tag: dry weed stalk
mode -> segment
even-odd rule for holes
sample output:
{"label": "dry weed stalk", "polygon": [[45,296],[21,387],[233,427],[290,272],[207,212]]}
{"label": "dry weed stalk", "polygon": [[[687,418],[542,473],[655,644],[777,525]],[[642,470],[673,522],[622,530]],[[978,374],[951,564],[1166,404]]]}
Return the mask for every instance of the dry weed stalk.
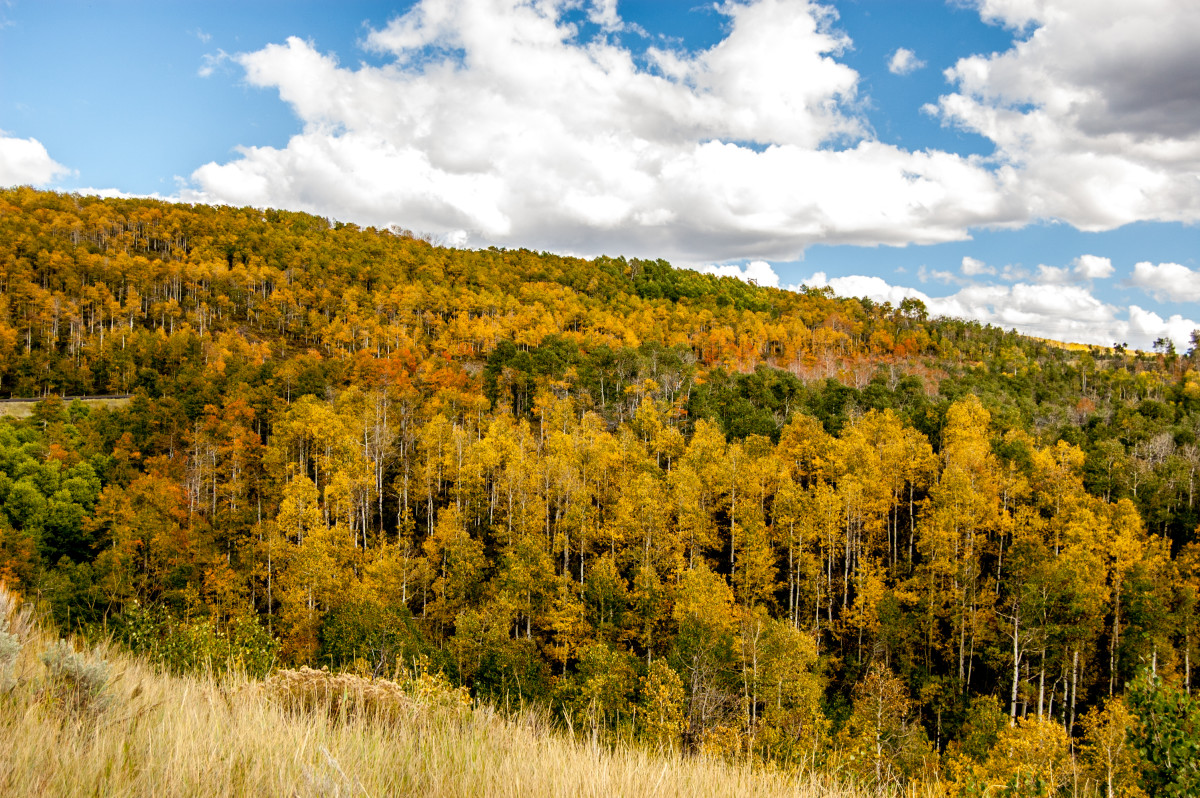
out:
{"label": "dry weed stalk", "polygon": [[393,721],[403,717],[411,717],[415,709],[413,700],[398,683],[388,680],[373,680],[346,673],[335,674],[303,667],[298,670],[280,670],[255,687],[265,696],[291,712],[311,716],[327,715],[331,720],[358,718]]}

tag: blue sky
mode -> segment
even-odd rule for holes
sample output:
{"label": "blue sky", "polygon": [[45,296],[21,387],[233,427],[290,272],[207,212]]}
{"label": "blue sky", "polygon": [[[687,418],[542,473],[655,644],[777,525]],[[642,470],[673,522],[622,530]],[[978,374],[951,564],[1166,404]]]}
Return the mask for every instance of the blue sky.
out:
{"label": "blue sky", "polygon": [[966,316],[1052,338],[1145,347],[1165,335],[1184,348],[1200,314],[1200,10],[1181,0],[917,0],[678,2],[671,0],[412,0],[408,2],[42,2],[0,1],[0,185],[26,183],[66,190],[152,194],[186,201],[290,207],[362,224],[398,224],[461,246],[521,246],[584,255],[605,253],[654,257],[788,287],[807,283],[887,302],[917,295],[936,313]]}

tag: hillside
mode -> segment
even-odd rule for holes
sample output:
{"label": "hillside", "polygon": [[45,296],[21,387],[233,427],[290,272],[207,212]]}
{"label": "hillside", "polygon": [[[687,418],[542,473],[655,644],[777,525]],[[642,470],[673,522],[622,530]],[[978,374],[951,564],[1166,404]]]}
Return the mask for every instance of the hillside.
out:
{"label": "hillside", "polygon": [[[1195,784],[1196,772],[1166,766],[1162,731],[1200,719],[1190,697],[1200,566],[1195,495],[1200,425],[1200,354],[1069,348],[960,320],[930,318],[916,301],[895,308],[814,291],[793,293],[675,269],[663,261],[565,258],[541,252],[439,249],[401,230],[365,230],[302,214],[79,197],[19,189],[0,193],[0,396],[47,396],[27,419],[0,418],[0,580],[44,609],[57,629],[114,641],[180,678],[234,661],[253,675],[308,665],[380,676],[420,663],[484,704],[518,715],[521,707],[598,739],[728,758],[878,789],[930,785],[962,795],[987,786],[1091,794],[1107,781],[1161,795]],[[53,396],[130,393],[125,407],[90,407]]]}
{"label": "hillside", "polygon": [[[162,795],[417,796],[694,796],[794,796],[798,798],[853,798],[866,794],[712,759],[682,759],[677,753],[603,745],[594,740],[578,742],[553,729],[547,718],[531,711],[507,720],[486,706],[474,707],[462,692],[427,674],[405,676],[399,683],[306,670],[283,671],[266,681],[248,680],[244,675],[171,677],[113,649],[72,652],[56,659],[38,654],[55,650],[56,639],[14,611],[10,616],[21,650],[10,664],[0,646],[4,695],[0,702],[0,789],[6,796]],[[0,594],[0,608],[15,610],[8,594]]]}

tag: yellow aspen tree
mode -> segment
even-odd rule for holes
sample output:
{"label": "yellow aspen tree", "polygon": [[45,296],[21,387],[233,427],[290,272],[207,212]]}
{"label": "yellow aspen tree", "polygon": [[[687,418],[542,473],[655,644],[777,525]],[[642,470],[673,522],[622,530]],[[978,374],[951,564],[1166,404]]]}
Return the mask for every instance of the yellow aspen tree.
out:
{"label": "yellow aspen tree", "polygon": [[640,691],[641,714],[644,737],[648,743],[660,750],[670,752],[676,750],[684,727],[684,712],[686,696],[681,678],[663,659],[657,659],[648,666],[646,675],[641,678]]}
{"label": "yellow aspen tree", "polygon": [[434,532],[424,541],[423,548],[433,580],[429,590],[433,597],[422,611],[437,624],[440,633],[452,624],[457,614],[472,605],[480,587],[479,580],[485,563],[482,544],[470,535],[456,509],[450,505],[440,513]]}
{"label": "yellow aspen tree", "polygon": [[989,536],[998,528],[999,502],[998,467],[988,439],[989,414],[976,397],[969,396],[950,405],[943,431],[942,468],[938,481],[931,489],[921,549],[926,561],[930,623],[940,614],[945,617],[952,631],[947,645],[957,663],[958,684],[966,691],[975,657],[976,632],[979,627],[981,560],[988,548]]}
{"label": "yellow aspen tree", "polygon": [[1112,612],[1112,628],[1110,638],[1109,663],[1109,696],[1114,694],[1119,667],[1118,654],[1120,647],[1122,628],[1122,601],[1125,584],[1130,572],[1145,554],[1148,541],[1142,522],[1132,502],[1127,499],[1122,499],[1110,507],[1110,519],[1111,539],[1108,546],[1107,568],[1111,590]]}
{"label": "yellow aspen tree", "polygon": [[836,472],[835,439],[828,434],[817,419],[800,413],[795,413],[782,432],[778,446],[780,459],[790,469],[794,480],[806,487],[818,481],[832,482]]}
{"label": "yellow aspen tree", "polygon": [[1082,717],[1083,737],[1080,753],[1086,769],[1095,780],[1103,786],[1105,797],[1126,796],[1134,798],[1145,795],[1140,783],[1141,757],[1131,736],[1139,720],[1119,696],[1107,698],[1102,706],[1095,707]]}

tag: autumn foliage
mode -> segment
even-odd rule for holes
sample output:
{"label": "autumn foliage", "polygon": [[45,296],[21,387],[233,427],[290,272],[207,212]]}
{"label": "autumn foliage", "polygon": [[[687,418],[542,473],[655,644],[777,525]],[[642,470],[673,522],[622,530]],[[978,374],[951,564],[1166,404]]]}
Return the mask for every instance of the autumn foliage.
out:
{"label": "autumn foliage", "polygon": [[[524,251],[439,249],[400,230],[363,230],[303,214],[88,198],[19,190],[0,193],[0,392],[14,396],[131,394],[128,406],[113,410],[47,397],[28,420],[0,420],[0,580],[43,605],[61,629],[106,631],[177,673],[233,659],[266,672],[266,659],[381,678],[421,666],[499,707],[544,706],[568,728],[598,738],[824,772],[871,787],[926,783],[953,790],[1102,791],[1133,784],[1158,761],[1138,748],[1139,710],[1166,689],[1189,699],[1200,574],[1196,497],[1200,381],[1191,354],[1073,351],[957,320],[929,320],[917,302],[895,308],[814,291],[791,293],[626,258],[573,259]],[[1125,701],[1126,685],[1146,677],[1142,698]]]}

